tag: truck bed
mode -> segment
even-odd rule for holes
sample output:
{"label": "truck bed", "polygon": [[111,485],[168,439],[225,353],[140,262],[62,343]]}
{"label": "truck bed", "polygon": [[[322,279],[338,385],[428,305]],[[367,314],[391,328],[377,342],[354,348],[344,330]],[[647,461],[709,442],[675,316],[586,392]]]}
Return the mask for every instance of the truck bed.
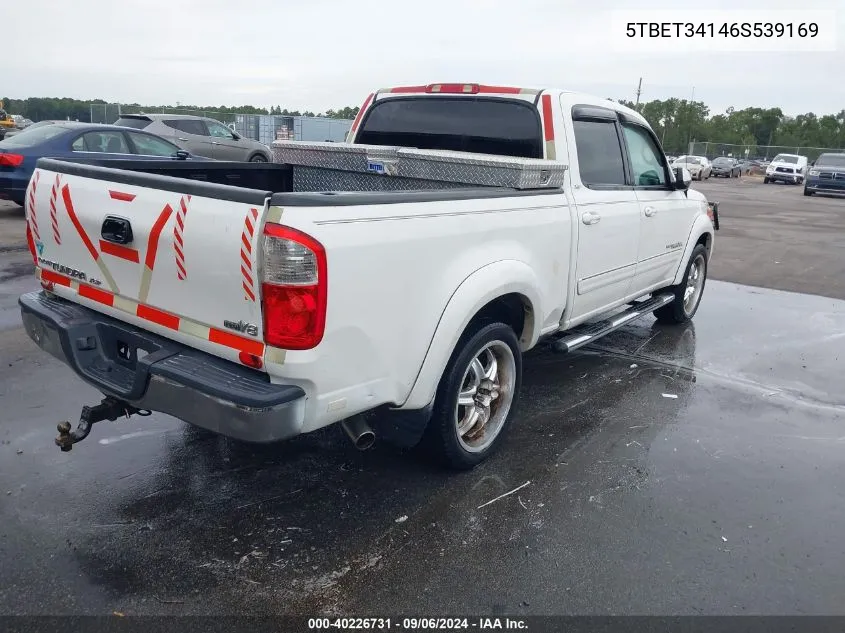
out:
{"label": "truck bed", "polygon": [[[528,196],[561,193],[558,188],[525,189],[433,181],[417,178],[388,177],[317,167],[273,163],[213,162],[74,159],[59,159],[41,158],[36,166],[40,169],[111,182],[261,206],[270,198],[272,205],[307,206],[342,206],[462,200]],[[302,186],[303,181],[324,186]]]}

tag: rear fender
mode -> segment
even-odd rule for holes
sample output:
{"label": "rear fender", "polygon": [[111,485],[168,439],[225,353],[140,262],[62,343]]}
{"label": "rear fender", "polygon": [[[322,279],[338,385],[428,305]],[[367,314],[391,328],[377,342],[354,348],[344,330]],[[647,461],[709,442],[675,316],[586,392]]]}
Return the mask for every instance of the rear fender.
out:
{"label": "rear fender", "polygon": [[408,397],[401,407],[405,409],[421,409],[430,404],[434,398],[440,379],[457,344],[470,322],[487,303],[507,294],[518,293],[524,296],[531,308],[533,318],[527,318],[522,333],[517,332],[523,350],[529,349],[535,345],[539,337],[542,324],[540,286],[533,270],[523,262],[515,260],[502,260],[480,268],[466,278],[455,290],[441,316],[419,373]]}

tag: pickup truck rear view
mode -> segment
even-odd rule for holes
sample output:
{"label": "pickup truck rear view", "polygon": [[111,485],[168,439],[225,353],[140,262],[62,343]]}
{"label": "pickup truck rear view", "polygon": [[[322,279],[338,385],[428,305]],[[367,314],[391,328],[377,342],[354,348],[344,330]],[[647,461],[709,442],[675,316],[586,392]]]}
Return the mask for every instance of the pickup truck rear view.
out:
{"label": "pickup truck rear view", "polygon": [[105,395],[101,403],[83,409],[77,429],[62,422],[56,442],[65,451],[87,436],[94,422],[159,411],[223,435],[249,442],[274,442],[339,422],[358,448],[368,448],[377,436],[401,446],[424,445],[451,468],[470,468],[493,453],[514,421],[522,373],[522,353],[549,338],[562,353],[583,346],[639,317],[653,313],[661,323],[682,323],[693,317],[702,298],[719,211],[690,187],[689,172],[671,169],[652,130],[638,113],[616,103],[577,93],[467,84],[438,84],[381,90],[367,97],[344,144],[275,143],[275,164],[40,160],[26,193],[27,234],[43,290],[20,297],[23,321],[30,337]]}

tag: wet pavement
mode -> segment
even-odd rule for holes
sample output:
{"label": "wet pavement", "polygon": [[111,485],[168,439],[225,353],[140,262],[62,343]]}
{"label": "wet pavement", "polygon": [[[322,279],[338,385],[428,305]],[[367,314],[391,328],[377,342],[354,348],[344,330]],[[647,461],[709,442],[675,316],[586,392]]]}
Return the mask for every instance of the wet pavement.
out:
{"label": "wet pavement", "polygon": [[55,424],[100,399],[98,394],[28,340],[8,304],[35,281],[9,272],[16,262],[6,258],[0,300],[0,614],[59,614],[352,613],[447,614],[845,614],[845,547],[845,394],[841,389],[845,348],[845,302],[710,281],[694,325],[672,329],[644,319],[568,357],[541,348],[527,355],[520,413],[501,453],[470,473],[440,472],[420,456],[381,445],[366,453],[356,452],[337,427],[274,446],[251,446],[213,437],[166,416],[96,425],[90,437],[65,455],[54,446]]}

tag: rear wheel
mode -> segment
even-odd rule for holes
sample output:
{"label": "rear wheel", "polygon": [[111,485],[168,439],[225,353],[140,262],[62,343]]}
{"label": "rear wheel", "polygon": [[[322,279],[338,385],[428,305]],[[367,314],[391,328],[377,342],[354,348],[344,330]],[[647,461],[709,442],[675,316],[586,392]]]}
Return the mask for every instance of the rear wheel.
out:
{"label": "rear wheel", "polygon": [[702,244],[698,244],[693,250],[681,283],[669,288],[675,295],[675,299],[670,303],[654,311],[655,316],[659,322],[677,324],[684,323],[690,320],[696,312],[700,303],[706,282],[707,268],[707,250]]}
{"label": "rear wheel", "polygon": [[491,455],[500,444],[513,414],[521,382],[522,359],[517,338],[512,328],[502,323],[496,322],[484,325],[472,335],[462,337],[451,357],[439,385],[432,415],[426,430],[426,438],[429,448],[440,461],[452,468],[462,470],[470,469]]}
{"label": "rear wheel", "polygon": [[263,155],[259,154],[254,154],[249,160],[249,162],[256,163],[264,163],[268,162],[266,158]]}

